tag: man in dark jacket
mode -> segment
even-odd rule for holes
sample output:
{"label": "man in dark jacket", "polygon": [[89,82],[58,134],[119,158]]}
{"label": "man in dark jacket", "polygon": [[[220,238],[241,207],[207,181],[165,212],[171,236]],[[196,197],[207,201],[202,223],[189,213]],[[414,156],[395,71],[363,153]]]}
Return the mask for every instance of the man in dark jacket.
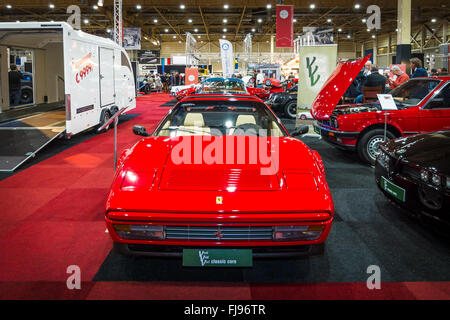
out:
{"label": "man in dark jacket", "polygon": [[11,107],[16,106],[20,104],[21,96],[21,84],[22,74],[19,70],[17,66],[15,64],[11,64],[10,66],[10,70],[8,75],[9,79],[10,104]]}
{"label": "man in dark jacket", "polygon": [[412,74],[411,79],[413,78],[422,77],[428,77],[428,74],[426,70],[422,67],[422,63],[420,59],[416,58],[411,58],[410,61],[410,65]]}
{"label": "man in dark jacket", "polygon": [[[386,77],[385,77],[378,72],[378,68],[376,66],[372,65],[370,73],[370,75],[368,75],[363,83],[364,88],[365,87],[381,87],[381,93],[384,93],[386,88]],[[362,103],[363,101],[363,94],[361,94],[356,98],[356,103]]]}

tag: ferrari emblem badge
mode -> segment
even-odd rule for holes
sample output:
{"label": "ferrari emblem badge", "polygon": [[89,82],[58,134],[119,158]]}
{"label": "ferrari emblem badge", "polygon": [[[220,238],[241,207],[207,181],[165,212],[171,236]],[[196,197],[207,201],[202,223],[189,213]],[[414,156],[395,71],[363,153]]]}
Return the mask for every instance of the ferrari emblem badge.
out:
{"label": "ferrari emblem badge", "polygon": [[223,204],[223,197],[221,196],[217,196],[216,199],[216,204]]}

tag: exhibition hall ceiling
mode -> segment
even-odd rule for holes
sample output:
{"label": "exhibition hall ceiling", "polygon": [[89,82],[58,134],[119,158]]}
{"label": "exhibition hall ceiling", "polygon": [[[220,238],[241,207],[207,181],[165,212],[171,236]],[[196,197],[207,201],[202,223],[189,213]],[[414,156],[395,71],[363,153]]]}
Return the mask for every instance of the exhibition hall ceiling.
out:
{"label": "exhibition hall ceiling", "polygon": [[[225,37],[232,41],[242,41],[246,34],[252,33],[254,41],[264,41],[269,39],[270,35],[275,33],[275,8],[278,1],[212,0],[123,0],[123,19],[125,27],[140,27],[146,40],[158,39],[163,41],[184,40],[186,32],[191,32],[201,39],[207,41]],[[317,1],[313,0],[303,1],[282,1],[287,5],[294,5],[294,34],[301,33],[304,26],[332,27],[338,39],[366,40],[370,38],[374,33],[383,34],[395,32],[397,25],[397,0],[358,1],[340,0]],[[81,10],[81,24],[83,30],[100,35],[104,35],[111,31],[113,18],[113,0],[103,0],[103,6],[99,6],[97,0],[75,0],[71,1],[53,0],[23,0],[19,2],[6,0],[1,2],[0,13],[3,21],[65,21],[69,15],[65,12],[69,5],[78,5]],[[434,25],[450,16],[450,3],[445,0],[430,1],[422,0],[412,0],[411,22],[413,26],[425,24]],[[366,13],[367,7],[374,4],[381,8],[381,29],[368,31],[364,20],[371,15]]]}

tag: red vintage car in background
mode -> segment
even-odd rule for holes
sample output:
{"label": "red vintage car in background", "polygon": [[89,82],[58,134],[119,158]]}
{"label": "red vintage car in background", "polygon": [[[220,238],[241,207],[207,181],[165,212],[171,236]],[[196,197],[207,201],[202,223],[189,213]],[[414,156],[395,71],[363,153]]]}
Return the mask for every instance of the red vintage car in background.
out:
{"label": "red vintage car in background", "polygon": [[[361,159],[373,165],[379,153],[378,145],[384,141],[385,116],[386,111],[382,111],[379,102],[344,105],[337,105],[342,96],[369,58],[369,56],[355,61],[340,63],[326,82],[313,103],[311,113],[314,118],[314,130],[321,135],[324,140],[340,148],[357,151]],[[386,133],[387,139],[440,130],[450,130],[450,77],[429,77],[411,79],[390,92],[396,103],[398,110],[387,111],[387,127]]]}
{"label": "red vintage car in background", "polygon": [[[206,86],[213,87],[217,86],[220,83],[224,82],[226,80],[223,78],[210,78],[205,81],[199,86],[196,85],[179,91],[176,96],[177,100],[180,100],[187,96],[192,95],[200,91],[202,86]],[[252,95],[256,96],[263,100],[268,99],[270,95],[269,91],[264,89],[251,87],[246,87],[246,91]],[[234,81],[241,82],[241,80],[236,78],[230,78]],[[246,86],[242,86],[243,88]]]}
{"label": "red vintage car in background", "polygon": [[[106,205],[106,224],[116,249],[125,253],[183,257],[183,266],[194,250],[194,258],[204,253],[226,256],[238,253],[246,256],[247,261],[253,257],[313,254],[320,251],[332,225],[334,210],[331,194],[325,179],[324,167],[318,153],[310,149],[301,141],[288,134],[280,121],[261,100],[248,94],[231,94],[205,93],[187,97],[178,103],[159,124],[152,135],[147,134],[144,127],[135,126],[134,132],[145,137],[124,152],[120,158]],[[256,144],[276,163],[268,172],[261,171],[270,167],[268,163],[249,160]],[[217,161],[208,162],[204,154],[211,154],[211,144],[223,147],[224,152],[214,151]],[[306,133],[305,126],[295,130],[295,135]],[[212,249],[226,249],[218,253]],[[244,157],[236,160],[243,151]],[[188,146],[180,152],[181,146]]]}

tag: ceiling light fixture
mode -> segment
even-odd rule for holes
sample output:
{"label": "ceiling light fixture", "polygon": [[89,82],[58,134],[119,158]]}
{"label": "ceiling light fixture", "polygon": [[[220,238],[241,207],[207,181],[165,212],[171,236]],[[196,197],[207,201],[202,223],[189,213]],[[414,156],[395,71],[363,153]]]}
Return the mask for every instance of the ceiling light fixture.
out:
{"label": "ceiling light fixture", "polygon": [[192,23],[192,19],[188,19],[188,22],[191,23]]}
{"label": "ceiling light fixture", "polygon": [[431,21],[433,23],[434,23],[438,20],[436,18],[432,18]]}
{"label": "ceiling light fixture", "polygon": [[97,4],[99,7],[103,7],[103,0],[98,0]]}
{"label": "ceiling light fixture", "polygon": [[223,20],[223,23],[227,23],[228,21],[225,17]]}
{"label": "ceiling light fixture", "polygon": [[96,10],[98,10],[98,6],[97,5],[93,5],[93,9]]}
{"label": "ceiling light fixture", "polygon": [[185,5],[183,4],[181,4],[180,7],[180,9],[185,9]]}
{"label": "ceiling light fixture", "polygon": [[195,30],[194,28],[194,32],[198,32],[198,31],[197,27]]}
{"label": "ceiling light fixture", "polygon": [[224,4],[224,9],[228,9],[229,7],[229,5],[228,4]]}
{"label": "ceiling light fixture", "polygon": [[7,9],[11,9],[12,7],[12,5],[8,4],[6,6]]}
{"label": "ceiling light fixture", "polygon": [[309,8],[310,6],[310,9],[314,9],[315,8],[315,4],[310,4]]}
{"label": "ceiling light fixture", "polygon": [[257,30],[254,28],[252,28],[251,31],[254,32]]}
{"label": "ceiling light fixture", "polygon": [[262,19],[260,17],[257,21],[258,23],[262,23]]}
{"label": "ceiling light fixture", "polygon": [[83,20],[84,24],[88,24],[89,22],[89,20],[87,19],[85,19]]}
{"label": "ceiling light fixture", "polygon": [[366,23],[367,22],[366,18],[363,18],[362,21],[362,23]]}
{"label": "ceiling light fixture", "polygon": [[327,21],[328,23],[332,22],[332,19],[328,18]]}
{"label": "ceiling light fixture", "polygon": [[224,27],[223,32],[227,32],[227,28],[225,28]]}
{"label": "ceiling light fixture", "polygon": [[169,30],[166,28],[164,31],[167,33]]}
{"label": "ceiling light fixture", "polygon": [[54,9],[55,7],[55,5],[51,3],[49,4],[49,8]]}
{"label": "ceiling light fixture", "polygon": [[156,23],[159,21],[156,19],[154,19],[153,22]]}
{"label": "ceiling light fixture", "polygon": [[266,8],[269,9],[273,8],[271,7],[273,6],[269,3],[270,4],[267,4]]}
{"label": "ceiling light fixture", "polygon": [[360,7],[360,3],[359,5],[358,3],[354,5],[355,10],[356,9],[359,9]]}
{"label": "ceiling light fixture", "polygon": [[137,3],[136,8],[138,10],[142,9],[142,7],[139,3],[138,5]]}
{"label": "ceiling light fixture", "polygon": [[342,32],[342,28],[340,28],[339,27],[338,32]]}

